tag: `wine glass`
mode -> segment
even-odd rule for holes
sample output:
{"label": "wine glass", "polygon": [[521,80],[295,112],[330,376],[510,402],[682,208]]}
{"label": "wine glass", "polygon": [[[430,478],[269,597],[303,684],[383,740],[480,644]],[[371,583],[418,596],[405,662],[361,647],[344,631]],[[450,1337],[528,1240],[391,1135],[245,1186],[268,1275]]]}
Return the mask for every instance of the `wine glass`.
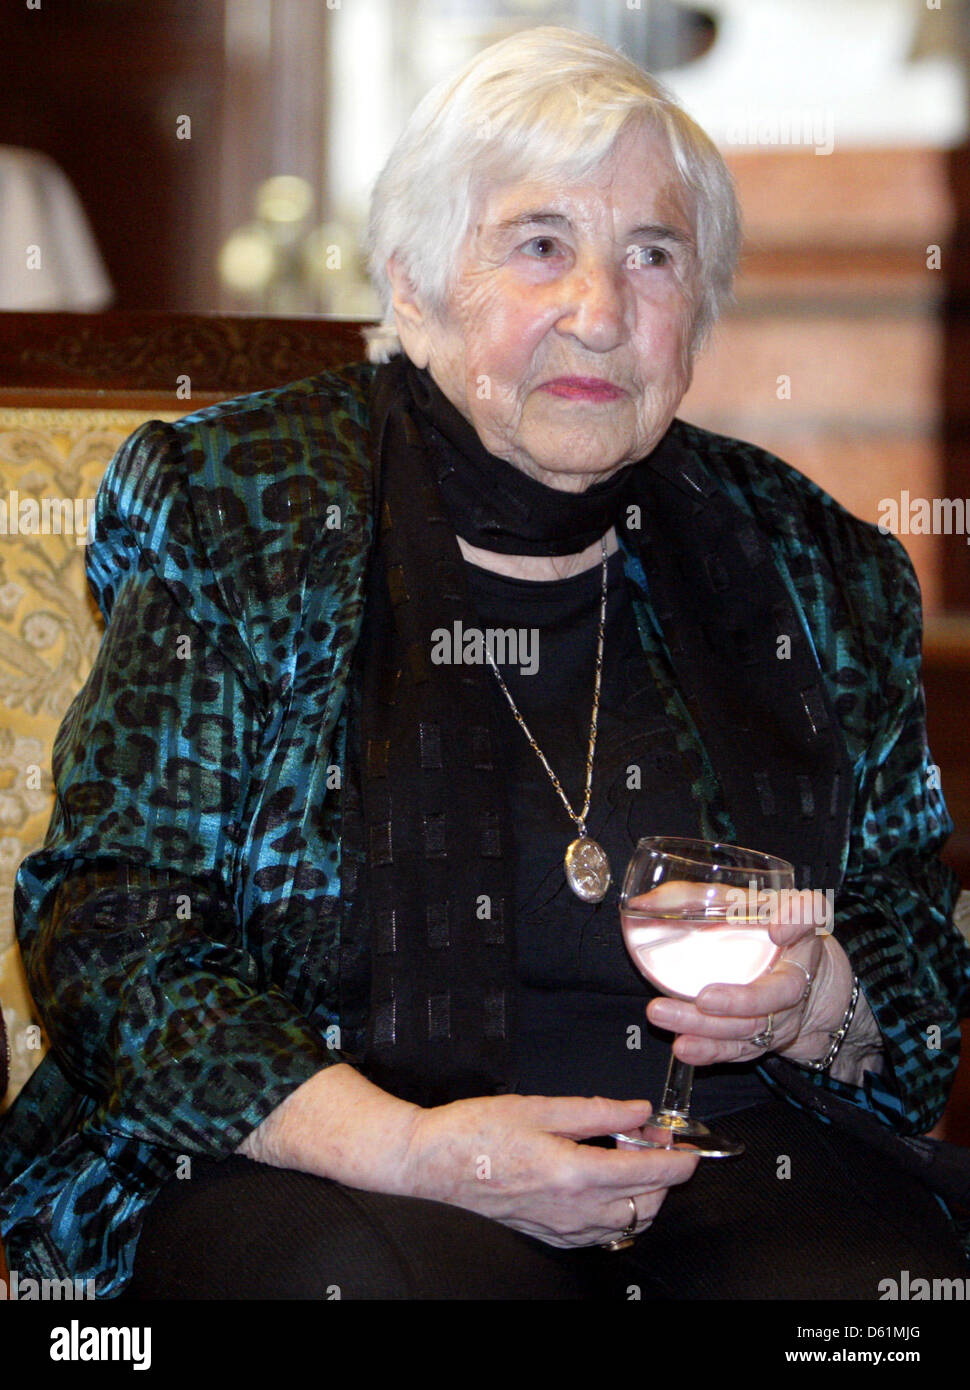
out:
{"label": "wine glass", "polygon": [[[794,870],[790,863],[763,853],[720,843],[670,837],[641,838],[628,867],[619,901],[624,942],[638,970],[664,994],[691,1001],[710,983],[749,984],[773,967],[782,950],[769,936],[768,924],[777,919],[782,896],[794,890]],[[649,1119],[640,1137],[614,1133],[613,1138],[642,1147],[680,1148],[705,1157],[727,1157],[743,1152],[742,1144],[711,1132],[689,1114],[694,1068],[678,1060],[672,1050],[661,1106]]]}

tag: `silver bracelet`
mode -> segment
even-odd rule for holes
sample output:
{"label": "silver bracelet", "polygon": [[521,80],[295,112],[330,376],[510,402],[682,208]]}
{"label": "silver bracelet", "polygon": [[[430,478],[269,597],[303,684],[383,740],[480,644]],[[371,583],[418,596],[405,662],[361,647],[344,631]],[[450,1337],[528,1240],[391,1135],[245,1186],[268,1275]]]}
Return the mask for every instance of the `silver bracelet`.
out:
{"label": "silver bracelet", "polygon": [[857,977],[853,975],[853,984],[851,997],[840,1025],[836,1031],[830,1032],[831,1046],[823,1058],[811,1061],[802,1062],[801,1065],[815,1072],[827,1071],[831,1066],[839,1052],[849,1030],[853,1019],[860,993],[860,985]]}

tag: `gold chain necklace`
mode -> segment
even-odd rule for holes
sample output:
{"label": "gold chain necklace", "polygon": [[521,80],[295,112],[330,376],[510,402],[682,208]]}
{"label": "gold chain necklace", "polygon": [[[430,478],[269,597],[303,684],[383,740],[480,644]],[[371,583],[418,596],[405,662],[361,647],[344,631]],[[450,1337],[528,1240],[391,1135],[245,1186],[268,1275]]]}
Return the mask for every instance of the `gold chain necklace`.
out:
{"label": "gold chain necklace", "polygon": [[549,776],[571,820],[575,823],[579,836],[568,845],[564,858],[564,869],[567,882],[574,893],[584,901],[599,902],[604,898],[611,881],[609,861],[604,848],[586,834],[586,822],[591,802],[593,767],[597,735],[605,629],[607,594],[607,549],[605,535],[602,540],[602,586],[593,702],[587,758],[585,796],[582,809],[579,814],[574,811],[559,781],[517,707],[500,673],[490,649],[485,654],[516,719]]}

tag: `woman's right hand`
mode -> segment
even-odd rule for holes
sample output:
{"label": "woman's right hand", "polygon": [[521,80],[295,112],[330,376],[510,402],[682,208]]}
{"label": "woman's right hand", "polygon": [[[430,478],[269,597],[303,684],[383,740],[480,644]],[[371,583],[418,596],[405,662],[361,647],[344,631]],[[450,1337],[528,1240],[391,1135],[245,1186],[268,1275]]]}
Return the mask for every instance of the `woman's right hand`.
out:
{"label": "woman's right hand", "polygon": [[630,1221],[629,1197],[636,1201],[638,1231],[650,1226],[669,1188],[691,1177],[698,1159],[668,1150],[606,1149],[576,1141],[641,1127],[651,1112],[648,1102],[569,1097],[559,1098],[510,1095],[469,1099],[423,1110],[379,1089],[345,1063],[322,1070],[288,1097],[240,1146],[239,1152],[258,1161],[308,1171],[352,1187],[441,1201],[469,1209],[557,1247],[593,1245],[614,1238]]}
{"label": "woman's right hand", "polygon": [[411,1194],[463,1206],[557,1247],[597,1245],[617,1236],[631,1221],[630,1197],[636,1202],[638,1232],[650,1226],[670,1187],[689,1179],[699,1159],[687,1154],[660,1149],[605,1149],[575,1141],[640,1128],[651,1112],[650,1103],[593,1098],[504,1095],[459,1101],[419,1112],[408,1153],[408,1188]]}

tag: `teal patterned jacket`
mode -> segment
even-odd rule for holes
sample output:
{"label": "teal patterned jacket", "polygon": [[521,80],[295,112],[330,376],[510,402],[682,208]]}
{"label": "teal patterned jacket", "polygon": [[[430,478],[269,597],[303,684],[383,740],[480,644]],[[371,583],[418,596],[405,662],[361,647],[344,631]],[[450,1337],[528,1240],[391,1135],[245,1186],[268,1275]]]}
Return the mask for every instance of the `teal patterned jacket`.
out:
{"label": "teal patterned jacket", "polygon": [[[25,861],[18,876],[15,916],[29,979],[51,1050],[0,1126],[0,1225],[9,1265],[24,1276],[94,1278],[100,1296],[119,1294],[129,1277],[145,1205],[188,1157],[226,1157],[286,1096],[321,1068],[342,1060],[339,998],[341,857],[339,775],[344,756],[348,666],[360,626],[364,570],[374,533],[367,397],[374,368],[361,364],[197,412],[173,424],[147,423],[118,451],[99,491],[87,573],[108,627],[92,673],[67,713],[55,744],[56,807],[44,847]],[[679,444],[758,527],[797,606],[839,719],[855,780],[835,925],[883,1033],[887,1066],[857,1089],[818,1075],[814,1083],[872,1112],[900,1133],[925,1133],[942,1112],[958,1057],[960,1023],[970,992],[970,951],[950,920],[957,884],[935,857],[951,828],[925,744],[920,681],[920,601],[915,576],[898,542],[853,518],[801,475],[759,449],[675,421]]]}

